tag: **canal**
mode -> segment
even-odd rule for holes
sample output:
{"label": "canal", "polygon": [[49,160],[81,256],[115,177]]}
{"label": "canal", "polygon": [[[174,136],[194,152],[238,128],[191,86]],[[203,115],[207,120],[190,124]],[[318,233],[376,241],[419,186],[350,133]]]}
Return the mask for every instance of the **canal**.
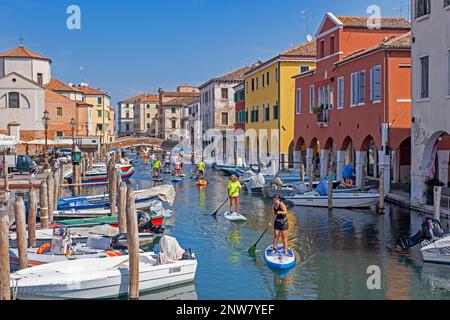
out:
{"label": "canal", "polygon": [[[450,266],[424,265],[418,248],[407,254],[398,252],[393,245],[397,239],[406,234],[417,232],[425,217],[392,205],[388,207],[385,215],[381,216],[370,210],[335,210],[331,213],[324,209],[294,207],[289,210],[290,227],[289,244],[297,252],[299,264],[287,274],[281,274],[268,268],[264,262],[263,250],[272,243],[272,233],[268,232],[259,245],[255,258],[246,253],[266,228],[271,218],[271,200],[243,193],[241,201],[241,212],[249,219],[245,225],[232,224],[223,218],[224,207],[215,219],[211,215],[227,197],[227,177],[208,169],[209,186],[205,189],[199,189],[190,177],[190,165],[185,170],[188,175],[183,183],[176,185],[175,217],[166,228],[168,234],[176,237],[183,247],[192,249],[198,260],[196,284],[142,296],[143,299],[198,299],[202,300],[221,299],[252,300],[319,299],[450,299]],[[154,186],[150,176],[150,167],[139,164],[136,168],[137,172],[129,183],[135,188],[149,188]],[[378,266],[381,270],[381,290],[367,290],[368,266]],[[443,221],[444,228],[448,231],[448,221]]]}

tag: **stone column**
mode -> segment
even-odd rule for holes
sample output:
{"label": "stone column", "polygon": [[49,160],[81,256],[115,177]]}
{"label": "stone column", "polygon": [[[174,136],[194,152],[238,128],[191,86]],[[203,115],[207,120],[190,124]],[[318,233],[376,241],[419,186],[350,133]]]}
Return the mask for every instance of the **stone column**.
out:
{"label": "stone column", "polygon": [[425,179],[426,175],[422,173],[412,171],[411,176],[411,203],[414,205],[421,205],[426,204],[425,189]]}
{"label": "stone column", "polygon": [[336,176],[338,181],[340,181],[342,178],[342,173],[344,169],[345,165],[345,163],[346,151],[337,150],[337,169]]}
{"label": "stone column", "polygon": [[306,170],[308,177],[310,173],[311,172],[311,168],[314,155],[314,150],[310,148],[307,149],[306,160]]}
{"label": "stone column", "polygon": [[295,170],[299,170],[301,167],[301,151],[294,151],[294,168]]}
{"label": "stone column", "polygon": [[400,155],[399,151],[392,151],[392,155],[393,171],[393,183],[400,183]]}
{"label": "stone column", "polygon": [[444,183],[446,188],[448,186],[449,168],[449,164],[450,150],[438,150],[437,155],[438,153],[438,160],[439,176],[439,180]]}
{"label": "stone column", "polygon": [[322,180],[325,180],[328,174],[328,166],[330,161],[329,156],[329,150],[323,150],[325,149],[321,150],[320,151],[320,176]]}
{"label": "stone column", "polygon": [[363,170],[366,165],[367,153],[366,151],[356,151],[356,162],[355,160],[356,166],[356,187],[361,187],[362,185]]}
{"label": "stone column", "polygon": [[378,152],[379,156],[379,166],[380,170],[384,168],[384,188],[385,194],[386,194],[390,193],[391,189],[391,170],[390,155],[385,155],[385,151],[380,151]]}

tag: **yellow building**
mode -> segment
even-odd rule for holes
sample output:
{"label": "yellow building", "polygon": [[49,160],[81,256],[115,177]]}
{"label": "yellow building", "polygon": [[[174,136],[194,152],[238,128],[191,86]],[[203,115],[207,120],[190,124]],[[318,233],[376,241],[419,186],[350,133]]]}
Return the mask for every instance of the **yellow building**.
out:
{"label": "yellow building", "polygon": [[92,135],[102,137],[102,143],[109,143],[115,141],[114,110],[115,109],[111,110],[110,97],[109,95],[103,92],[98,89],[94,89],[84,84],[80,84],[77,88],[83,92],[84,96],[84,101],[92,105],[93,105],[92,112],[92,126],[93,132],[91,132]]}
{"label": "yellow building", "polygon": [[[292,77],[315,67],[316,51],[316,41],[309,42],[288,50],[254,68],[245,75],[246,132],[247,136],[245,141],[247,164],[257,164],[249,158],[249,154],[257,154],[260,161],[265,154],[278,155],[280,162],[287,164],[290,147],[294,140],[295,92],[295,81]],[[256,131],[257,136],[256,140],[250,136]]]}

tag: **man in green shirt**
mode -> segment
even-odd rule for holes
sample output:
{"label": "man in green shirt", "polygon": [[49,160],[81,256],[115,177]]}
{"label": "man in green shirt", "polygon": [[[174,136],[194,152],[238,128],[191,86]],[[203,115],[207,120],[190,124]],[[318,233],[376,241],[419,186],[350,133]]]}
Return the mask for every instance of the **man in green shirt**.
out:
{"label": "man in green shirt", "polygon": [[198,171],[198,176],[199,180],[205,180],[206,172],[206,164],[204,163],[204,159],[202,159],[202,160],[198,165],[197,167]]}
{"label": "man in green shirt", "polygon": [[239,199],[240,189],[242,189],[242,187],[240,183],[235,175],[231,176],[231,180],[228,185],[228,195],[230,199],[230,213],[233,212],[233,202],[235,206],[235,211],[238,215],[240,210],[239,205]]}

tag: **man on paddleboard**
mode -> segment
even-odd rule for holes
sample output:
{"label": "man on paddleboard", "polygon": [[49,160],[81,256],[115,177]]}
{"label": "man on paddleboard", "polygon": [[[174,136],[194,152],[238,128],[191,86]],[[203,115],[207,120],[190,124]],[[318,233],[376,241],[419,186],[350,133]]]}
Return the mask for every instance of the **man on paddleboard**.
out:
{"label": "man on paddleboard", "polygon": [[233,206],[233,202],[235,206],[235,211],[238,215],[240,210],[239,205],[239,199],[240,189],[242,189],[242,187],[240,183],[235,175],[233,175],[232,177],[231,175],[231,180],[228,185],[228,195],[230,199],[230,213],[234,211],[232,210]]}
{"label": "man on paddleboard", "polygon": [[161,176],[160,170],[161,164],[160,160],[158,159],[160,158],[156,158],[154,162],[153,163],[153,173],[154,177],[159,179]]}
{"label": "man on paddleboard", "polygon": [[204,163],[204,159],[202,159],[199,163],[197,167],[198,171],[198,179],[199,181],[202,180],[204,181],[206,176],[206,164]]}
{"label": "man on paddleboard", "polygon": [[272,210],[275,216],[274,229],[274,253],[276,253],[276,247],[277,249],[280,236],[282,239],[284,250],[284,252],[287,256],[288,252],[288,246],[287,239],[288,237],[289,223],[287,215],[287,209],[285,205],[282,201],[280,195],[274,195],[274,202]]}

